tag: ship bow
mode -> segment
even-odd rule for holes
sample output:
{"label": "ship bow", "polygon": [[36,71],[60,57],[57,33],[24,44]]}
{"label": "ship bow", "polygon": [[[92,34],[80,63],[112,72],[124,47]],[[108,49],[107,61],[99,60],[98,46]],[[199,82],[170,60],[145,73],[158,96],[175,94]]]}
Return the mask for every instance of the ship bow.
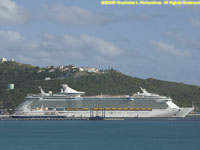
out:
{"label": "ship bow", "polygon": [[177,114],[176,113],[176,117],[184,117],[188,115],[188,114],[194,110],[194,108],[192,107],[188,107],[190,108],[181,108]]}

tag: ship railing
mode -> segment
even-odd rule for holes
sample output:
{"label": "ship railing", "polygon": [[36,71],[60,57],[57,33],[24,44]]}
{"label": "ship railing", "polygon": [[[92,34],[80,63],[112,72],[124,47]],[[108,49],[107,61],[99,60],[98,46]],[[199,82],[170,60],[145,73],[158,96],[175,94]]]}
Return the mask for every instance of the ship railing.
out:
{"label": "ship railing", "polygon": [[85,96],[83,97],[92,98],[128,98],[131,96],[127,95],[98,95],[96,96]]}
{"label": "ship railing", "polygon": [[158,95],[151,95],[139,94],[133,94],[134,97],[161,97]]}
{"label": "ship railing", "polygon": [[139,108],[103,108],[95,107],[97,108],[93,107],[95,108],[67,108],[64,110],[69,111],[86,111],[90,110],[97,111],[103,111],[101,110],[108,111],[152,111],[152,108],[148,107],[142,108],[137,107]]}
{"label": "ship railing", "polygon": [[27,97],[41,97],[43,95],[39,94],[27,94]]}

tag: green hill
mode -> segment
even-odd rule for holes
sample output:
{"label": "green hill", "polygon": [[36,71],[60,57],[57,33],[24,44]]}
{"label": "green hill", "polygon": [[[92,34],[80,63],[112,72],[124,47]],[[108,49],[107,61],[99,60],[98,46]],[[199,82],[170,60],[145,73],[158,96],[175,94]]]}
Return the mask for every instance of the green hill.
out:
{"label": "green hill", "polygon": [[[52,66],[47,68],[42,68],[30,65],[23,64],[15,62],[5,62],[0,64],[0,108],[11,108],[13,109],[24,100],[24,97],[29,93],[39,93],[38,86],[42,86],[46,92],[50,91],[57,92],[61,89],[61,84],[67,84],[71,87],[77,90],[86,92],[86,95],[109,94],[118,95],[123,94],[127,94],[131,95],[136,92],[140,91],[140,87],[147,89],[147,91],[171,97],[175,103],[181,107],[191,107],[193,102],[196,108],[196,111],[199,111],[200,105],[200,86],[189,85],[181,83],[172,82],[164,81],[153,79],[142,79],[131,77],[119,72],[112,69],[106,70],[102,70],[95,73],[93,72],[81,71],[76,67],[71,65],[62,67],[56,67]],[[10,83],[15,83],[15,90],[10,90],[7,88]],[[49,77],[53,80],[45,80],[44,81],[45,77]]]}

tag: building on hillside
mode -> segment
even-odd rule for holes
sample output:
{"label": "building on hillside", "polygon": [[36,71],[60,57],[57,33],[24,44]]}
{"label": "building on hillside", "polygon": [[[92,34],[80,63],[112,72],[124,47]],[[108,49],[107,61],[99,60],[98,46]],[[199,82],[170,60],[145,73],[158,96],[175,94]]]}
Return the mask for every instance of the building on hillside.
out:
{"label": "building on hillside", "polygon": [[46,81],[51,80],[51,77],[45,77],[45,79]]}
{"label": "building on hillside", "polygon": [[2,63],[7,61],[7,59],[5,58],[1,58],[0,61]]}
{"label": "building on hillside", "polygon": [[37,74],[38,73],[41,73],[46,71],[44,70],[38,70]]}
{"label": "building on hillside", "polygon": [[68,68],[64,68],[60,69],[62,72],[68,71],[70,69]]}
{"label": "building on hillside", "polygon": [[13,90],[14,88],[14,84],[8,84],[8,89]]}
{"label": "building on hillside", "polygon": [[59,66],[59,69],[63,69],[65,67],[63,66]]}
{"label": "building on hillside", "polygon": [[79,70],[82,71],[91,72],[95,72],[95,73],[99,71],[97,68],[87,67],[80,67]]}
{"label": "building on hillside", "polygon": [[84,71],[84,68],[80,67],[79,70],[80,71]]}
{"label": "building on hillside", "polygon": [[55,70],[54,69],[50,69],[49,72],[55,72]]}

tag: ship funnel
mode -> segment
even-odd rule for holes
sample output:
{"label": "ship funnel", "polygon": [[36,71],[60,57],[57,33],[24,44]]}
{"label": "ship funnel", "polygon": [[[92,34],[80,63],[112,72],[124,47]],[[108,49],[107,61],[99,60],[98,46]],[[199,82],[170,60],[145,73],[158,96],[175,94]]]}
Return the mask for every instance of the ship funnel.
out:
{"label": "ship funnel", "polygon": [[141,87],[139,88],[141,89],[143,93],[148,93],[146,90]]}
{"label": "ship funnel", "polygon": [[40,90],[42,95],[45,95],[46,94],[42,88],[43,87],[39,86],[38,87]]}
{"label": "ship funnel", "polygon": [[152,94],[146,91],[146,90],[141,87],[140,88],[144,94],[148,96]]}

